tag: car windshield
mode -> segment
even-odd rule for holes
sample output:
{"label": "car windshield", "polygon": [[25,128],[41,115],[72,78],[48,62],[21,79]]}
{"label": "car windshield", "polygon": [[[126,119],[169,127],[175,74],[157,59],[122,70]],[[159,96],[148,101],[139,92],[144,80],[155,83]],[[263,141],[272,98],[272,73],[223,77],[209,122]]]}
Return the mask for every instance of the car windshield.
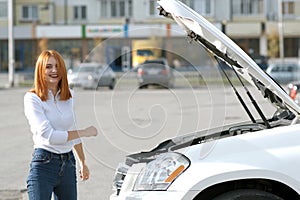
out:
{"label": "car windshield", "polygon": [[150,50],[144,49],[140,49],[142,50],[137,50],[137,55],[142,56],[153,56],[154,55],[152,51]]}
{"label": "car windshield", "polygon": [[144,67],[142,68],[147,69],[153,68],[157,69],[161,69],[161,70],[165,69],[165,66],[160,64],[146,64],[142,66]]}
{"label": "car windshield", "polygon": [[80,67],[78,70],[78,71],[83,72],[92,72],[96,71],[97,68],[95,67]]}
{"label": "car windshield", "polygon": [[294,64],[277,64],[272,71],[280,71],[284,72],[282,71],[292,72],[297,70],[297,66]]}
{"label": "car windshield", "polygon": [[78,72],[83,73],[97,72],[95,71],[99,70],[101,71],[105,68],[101,66],[81,66],[80,68],[80,66],[75,68],[71,71],[74,73],[80,73]]}
{"label": "car windshield", "polygon": [[150,63],[153,64],[159,64],[164,65],[164,62],[159,60],[147,60],[143,63],[146,64]]}

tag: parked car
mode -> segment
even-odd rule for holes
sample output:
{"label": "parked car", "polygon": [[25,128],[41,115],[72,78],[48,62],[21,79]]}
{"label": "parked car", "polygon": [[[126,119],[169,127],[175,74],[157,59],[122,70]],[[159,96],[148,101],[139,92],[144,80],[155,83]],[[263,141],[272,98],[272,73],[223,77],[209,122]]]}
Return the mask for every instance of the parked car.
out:
{"label": "parked car", "polygon": [[282,63],[274,63],[270,64],[266,71],[271,77],[279,83],[284,84],[288,83],[293,81],[300,80],[300,67],[297,63],[289,62],[284,62]]}
{"label": "parked car", "polygon": [[103,64],[95,63],[82,63],[77,67],[73,69],[68,71],[68,78],[69,86],[72,87],[81,87],[85,89],[96,89],[99,87],[107,87],[110,89],[114,89],[115,84],[116,80],[116,76],[112,69],[107,65]]}
{"label": "parked car", "polygon": [[[110,196],[110,200],[140,199],[147,200],[151,199],[160,200],[170,199],[175,200],[252,200],[256,199],[271,200],[279,200],[300,199],[300,126],[299,122],[300,108],[288,94],[271,78],[237,45],[212,24],[180,1],[176,0],[158,0],[160,14],[176,21],[186,33],[190,40],[207,49],[213,55],[217,62],[226,64],[234,71],[234,75],[239,77],[239,81],[231,81],[234,77],[226,76],[242,107],[249,116],[249,121],[226,125],[206,130],[195,130],[195,132],[165,140],[150,151],[142,151],[138,153],[127,155],[124,162],[117,167],[113,184],[115,192]],[[266,115],[266,102],[274,107],[274,115]],[[261,106],[262,99],[256,100],[258,94],[267,101]],[[247,97],[252,104],[245,102],[242,97]],[[248,90],[249,85],[243,82],[247,82],[254,87]],[[236,89],[235,85],[242,86]]]}
{"label": "parked car", "polygon": [[139,86],[139,88],[147,88],[149,84],[150,85],[157,85],[168,88],[173,88],[175,79],[173,72],[166,59],[163,58],[161,59],[146,60],[142,65],[138,67],[137,73],[137,77]]}

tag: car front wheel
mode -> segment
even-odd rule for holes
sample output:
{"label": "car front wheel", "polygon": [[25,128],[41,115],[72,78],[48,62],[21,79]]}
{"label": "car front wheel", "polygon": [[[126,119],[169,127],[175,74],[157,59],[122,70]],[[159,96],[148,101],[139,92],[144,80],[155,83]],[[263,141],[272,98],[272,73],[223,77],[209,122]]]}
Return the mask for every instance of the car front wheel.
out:
{"label": "car front wheel", "polygon": [[109,89],[112,90],[114,89],[115,85],[115,81],[114,78],[109,86]]}
{"label": "car front wheel", "polygon": [[283,200],[283,199],[275,195],[264,191],[253,189],[240,189],[238,190],[230,191],[213,198],[213,200]]}

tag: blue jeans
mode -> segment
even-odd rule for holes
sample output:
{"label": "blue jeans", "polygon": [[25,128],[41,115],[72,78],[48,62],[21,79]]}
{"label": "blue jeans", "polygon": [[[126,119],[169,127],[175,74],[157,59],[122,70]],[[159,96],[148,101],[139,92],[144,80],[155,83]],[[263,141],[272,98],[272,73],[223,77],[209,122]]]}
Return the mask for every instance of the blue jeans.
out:
{"label": "blue jeans", "polygon": [[56,154],[40,148],[34,150],[33,156],[32,160],[30,164],[30,171],[27,180],[27,185],[29,200],[51,200],[52,194],[53,192],[55,199],[64,200],[77,200],[77,190],[76,169],[76,165],[74,156],[71,150],[69,153],[61,154]]}

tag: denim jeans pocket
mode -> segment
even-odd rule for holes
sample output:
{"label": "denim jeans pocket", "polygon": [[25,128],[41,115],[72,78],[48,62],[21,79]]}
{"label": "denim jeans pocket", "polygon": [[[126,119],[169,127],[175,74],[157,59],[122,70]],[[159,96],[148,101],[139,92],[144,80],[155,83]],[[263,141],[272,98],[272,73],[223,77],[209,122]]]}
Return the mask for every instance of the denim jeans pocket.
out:
{"label": "denim jeans pocket", "polygon": [[72,166],[75,167],[76,167],[76,161],[74,157],[71,157],[70,160]]}
{"label": "denim jeans pocket", "polygon": [[41,154],[35,153],[33,156],[31,163],[35,165],[44,165],[50,163],[51,159],[52,158],[48,155]]}

